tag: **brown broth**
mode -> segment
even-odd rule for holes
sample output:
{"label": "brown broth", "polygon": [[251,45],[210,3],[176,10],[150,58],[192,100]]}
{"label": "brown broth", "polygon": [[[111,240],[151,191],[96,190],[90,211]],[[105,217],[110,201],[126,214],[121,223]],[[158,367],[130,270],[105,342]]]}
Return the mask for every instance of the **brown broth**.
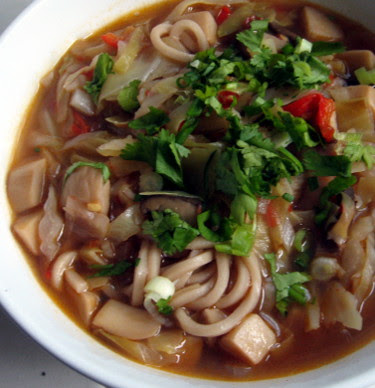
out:
{"label": "brown broth", "polygon": [[[287,318],[278,318],[280,322],[285,328],[289,328],[294,334],[294,338],[288,348],[273,352],[267,359],[255,367],[251,367],[235,359],[219,347],[212,348],[205,346],[201,360],[194,369],[185,369],[177,365],[163,368],[172,372],[201,378],[237,381],[267,379],[291,375],[319,367],[343,357],[355,351],[364,346],[375,338],[375,293],[373,292],[364,305],[362,312],[364,323],[362,331],[348,330],[337,324],[330,328],[324,328],[308,333],[304,333],[304,318],[300,308],[294,307]],[[41,87],[30,106],[26,115],[27,119],[19,140],[14,150],[14,158],[11,164],[11,168],[23,161],[34,158],[39,154],[30,143],[33,131],[38,128],[38,113],[42,106],[55,103],[50,96],[57,82],[55,78],[49,89]],[[53,301],[79,326],[86,331],[78,313],[72,307],[68,297],[64,292],[58,292],[48,285],[46,281],[46,269],[40,257],[31,257],[26,248],[22,247],[25,255],[36,276]],[[156,12],[162,16],[174,7],[175,2],[165,1],[164,3],[142,9],[139,13],[125,16],[87,38],[87,42],[98,41],[100,35],[105,31],[115,31],[123,26],[142,22],[153,17]],[[330,15],[342,26],[345,31],[352,31],[347,36],[346,42],[347,48],[360,48],[375,49],[375,35],[358,24],[330,11],[325,12]],[[289,11],[308,3],[295,0],[269,0],[276,8]],[[106,341],[96,336],[94,337],[107,346],[110,346]],[[56,69],[62,66],[64,59],[57,64]],[[61,251],[69,249],[68,241]],[[122,353],[112,345],[115,351]]]}

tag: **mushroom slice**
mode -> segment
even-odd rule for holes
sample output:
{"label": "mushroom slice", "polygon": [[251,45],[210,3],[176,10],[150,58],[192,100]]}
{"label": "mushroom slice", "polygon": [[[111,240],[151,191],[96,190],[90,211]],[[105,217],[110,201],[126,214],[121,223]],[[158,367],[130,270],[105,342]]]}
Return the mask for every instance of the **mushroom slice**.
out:
{"label": "mushroom slice", "polygon": [[130,306],[112,299],[111,299],[102,307],[96,315],[93,321],[94,326],[102,329],[111,334],[133,340],[139,340],[151,337],[157,334],[160,330],[161,325],[157,322],[144,310]]}
{"label": "mushroom slice", "polygon": [[182,192],[175,191],[177,192],[144,192],[139,194],[144,198],[141,204],[141,211],[145,214],[151,211],[163,211],[169,209],[179,214],[182,219],[192,225],[196,225],[196,219],[201,202],[201,198]]}

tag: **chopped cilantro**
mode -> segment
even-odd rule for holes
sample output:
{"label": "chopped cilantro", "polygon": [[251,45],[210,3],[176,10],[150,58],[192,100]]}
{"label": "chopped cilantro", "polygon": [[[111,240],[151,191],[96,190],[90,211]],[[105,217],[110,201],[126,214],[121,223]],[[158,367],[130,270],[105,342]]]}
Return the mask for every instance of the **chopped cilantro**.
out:
{"label": "chopped cilantro", "polygon": [[107,79],[108,75],[112,73],[112,69],[114,64],[114,62],[110,55],[106,53],[102,53],[98,58],[94,71],[93,79],[85,84],[84,88],[91,96],[93,100],[97,105],[102,87]]}
{"label": "chopped cilantro", "polygon": [[303,159],[303,163],[306,169],[313,171],[316,176],[338,176],[349,177],[351,174],[351,160],[347,156],[343,155],[332,156],[322,155],[317,152],[313,150],[309,150],[304,153]]}
{"label": "chopped cilantro", "polygon": [[247,30],[241,32],[236,35],[236,39],[242,43],[253,53],[258,53],[263,52],[261,47],[264,33],[268,28],[268,21],[262,20],[256,21],[251,22],[251,28]]}
{"label": "chopped cilantro", "polygon": [[[233,223],[227,218],[220,217],[218,213],[208,210],[197,216],[198,229],[201,235],[206,239],[213,242],[222,242],[227,241],[231,238],[233,231]],[[207,226],[209,223],[210,227]]]}
{"label": "chopped cilantro", "polygon": [[353,175],[348,176],[350,177],[346,177],[338,176],[334,178],[322,191],[319,201],[319,206],[317,214],[315,216],[315,221],[318,225],[322,225],[326,220],[328,218],[333,207],[333,203],[331,200],[331,198],[336,196],[355,184],[357,182],[357,178]]}
{"label": "chopped cilantro", "polygon": [[65,174],[64,179],[64,183],[75,170],[80,167],[86,166],[98,169],[100,169],[102,172],[104,182],[107,182],[110,177],[111,174],[109,169],[107,165],[101,162],[87,162],[81,161],[73,164],[68,168]]}
{"label": "chopped cilantro", "polygon": [[152,211],[151,214],[152,220],[145,221],[142,226],[144,234],[151,235],[160,249],[167,254],[170,255],[183,251],[186,247],[195,237],[199,235],[199,231],[191,226],[186,222],[181,219],[179,215],[171,210],[168,209],[163,211]]}
{"label": "chopped cilantro", "polygon": [[138,89],[141,82],[140,80],[132,80],[129,85],[125,87],[120,91],[118,95],[117,100],[119,104],[122,108],[124,110],[127,112],[131,113],[137,109],[138,109],[140,105],[139,104],[137,97],[138,97],[139,89]]}
{"label": "chopped cilantro", "polygon": [[251,250],[255,240],[256,230],[256,223],[255,218],[251,224],[243,224],[239,225],[235,228],[230,240],[224,243],[216,244],[215,248],[217,251],[232,255],[241,256],[247,256]]}
{"label": "chopped cilantro", "polygon": [[361,139],[362,139],[362,134],[358,133],[346,133],[344,134],[338,134],[338,140],[342,140],[345,145],[342,151],[343,155],[349,158],[351,162],[358,162],[363,161],[370,170],[375,162],[375,147],[370,144],[364,144]]}
{"label": "chopped cilantro", "polygon": [[287,314],[287,310],[290,303],[295,302],[303,305],[309,301],[311,297],[307,288],[302,285],[311,280],[310,276],[308,274],[301,272],[293,272],[282,274],[278,273],[276,267],[276,258],[275,254],[265,254],[264,257],[269,263],[272,277],[276,290],[276,306],[280,313],[285,316]]}
{"label": "chopped cilantro", "polygon": [[282,198],[286,200],[288,202],[293,202],[294,200],[294,196],[292,194],[288,193],[284,193],[282,196]]}
{"label": "chopped cilantro", "polygon": [[129,127],[133,129],[141,130],[145,130],[148,135],[153,135],[158,132],[164,125],[170,121],[168,115],[163,111],[158,109],[151,106],[148,113],[129,123]]}
{"label": "chopped cilantro", "polygon": [[316,41],[318,42],[313,42],[312,46],[312,50],[311,53],[316,56],[322,56],[331,55],[336,53],[340,53],[345,51],[345,47],[342,43],[336,42],[332,42]]}
{"label": "chopped cilantro", "polygon": [[127,145],[121,152],[121,157],[126,160],[136,160],[145,162],[155,169],[155,171],[179,187],[183,187],[183,179],[182,174],[181,159],[187,157],[190,151],[180,144],[176,143],[175,135],[163,129],[157,136],[150,137],[152,136],[138,135],[138,142]]}
{"label": "chopped cilantro", "polygon": [[127,271],[130,268],[139,264],[140,259],[136,259],[139,261],[134,261],[134,262],[126,260],[123,260],[116,263],[105,265],[97,265],[95,264],[90,266],[91,269],[94,269],[99,271],[94,274],[88,277],[91,278],[99,277],[112,276],[117,276],[121,275]]}
{"label": "chopped cilantro", "polygon": [[169,301],[171,300],[171,297],[170,297],[166,299],[162,298],[160,298],[156,303],[157,309],[158,307],[158,312],[164,315],[170,315],[173,311],[173,307],[169,305]]}

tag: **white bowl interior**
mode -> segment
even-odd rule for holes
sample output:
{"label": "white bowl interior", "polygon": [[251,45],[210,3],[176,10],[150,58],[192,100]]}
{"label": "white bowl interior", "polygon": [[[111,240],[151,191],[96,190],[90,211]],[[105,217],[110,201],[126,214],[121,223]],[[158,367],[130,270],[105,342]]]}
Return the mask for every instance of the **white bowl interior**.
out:
{"label": "white bowl interior", "polygon": [[[24,113],[38,87],[38,80],[50,70],[61,56],[74,41],[107,24],[121,15],[152,2],[152,0],[66,0],[62,2],[58,0],[39,0],[32,4],[0,38],[0,93],[2,104],[2,114],[0,119],[2,138],[0,145],[0,180],[1,184],[0,199],[0,228],[2,251],[0,259],[0,301],[17,322],[42,345],[67,364],[87,375],[111,387],[171,387],[178,383],[179,388],[196,387],[229,387],[231,383],[188,378],[145,367],[123,358],[97,342],[79,328],[55,306],[35,278],[9,228],[11,217],[5,190],[6,173],[20,126],[24,120]],[[301,387],[311,387],[319,385],[327,387],[364,387],[375,383],[375,370],[374,363],[375,343],[371,343],[357,352],[334,363],[312,371],[290,377],[252,383],[252,388],[271,387]],[[331,0],[328,6],[360,21],[369,28],[372,27],[375,4],[374,0]],[[327,6],[326,0],[317,0],[315,2]],[[241,385],[250,383],[237,383]]]}

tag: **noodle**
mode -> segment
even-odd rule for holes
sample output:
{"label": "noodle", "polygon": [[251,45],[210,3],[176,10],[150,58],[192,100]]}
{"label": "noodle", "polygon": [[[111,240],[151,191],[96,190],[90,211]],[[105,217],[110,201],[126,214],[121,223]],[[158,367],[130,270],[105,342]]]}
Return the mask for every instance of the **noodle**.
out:
{"label": "noodle", "polygon": [[258,258],[254,256],[238,258],[243,261],[249,271],[251,279],[251,287],[244,299],[236,309],[227,317],[221,321],[210,324],[202,324],[195,321],[188,315],[185,309],[181,308],[177,308],[175,315],[181,326],[187,333],[198,336],[205,337],[210,337],[219,336],[229,332],[236,325],[248,314],[255,308],[258,303],[260,298],[262,281]]}

